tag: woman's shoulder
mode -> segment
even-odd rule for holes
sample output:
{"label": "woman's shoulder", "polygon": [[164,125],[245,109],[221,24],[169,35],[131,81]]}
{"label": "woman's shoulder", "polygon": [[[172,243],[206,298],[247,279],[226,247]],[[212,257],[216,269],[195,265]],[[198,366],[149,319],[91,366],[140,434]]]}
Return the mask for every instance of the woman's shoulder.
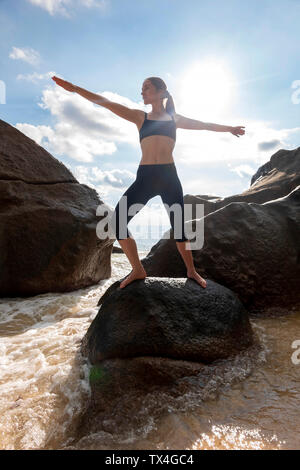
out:
{"label": "woman's shoulder", "polygon": [[146,112],[141,110],[135,109],[136,113],[136,120],[135,124],[137,125],[139,131],[142,126],[144,122],[146,116]]}

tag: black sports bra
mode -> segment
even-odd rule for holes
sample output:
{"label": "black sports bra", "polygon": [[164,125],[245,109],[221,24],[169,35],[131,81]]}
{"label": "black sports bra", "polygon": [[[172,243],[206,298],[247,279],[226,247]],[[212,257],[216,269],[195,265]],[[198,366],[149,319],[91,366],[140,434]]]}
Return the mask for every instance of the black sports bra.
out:
{"label": "black sports bra", "polygon": [[167,121],[147,119],[147,113],[145,113],[145,118],[142,126],[139,132],[140,138],[140,143],[143,138],[153,135],[162,135],[170,137],[176,141],[176,125],[173,115],[172,119]]}

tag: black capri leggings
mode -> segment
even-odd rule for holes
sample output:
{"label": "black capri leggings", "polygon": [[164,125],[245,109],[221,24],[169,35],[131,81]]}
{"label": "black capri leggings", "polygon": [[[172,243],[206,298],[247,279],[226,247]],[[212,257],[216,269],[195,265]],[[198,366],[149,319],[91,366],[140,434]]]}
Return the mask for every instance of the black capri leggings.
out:
{"label": "black capri leggings", "polygon": [[[188,240],[184,234],[184,213],[183,192],[181,183],[174,163],[166,164],[153,164],[139,165],[137,172],[136,179],[123,195],[115,208],[112,219],[113,223],[113,228],[117,240],[129,238],[130,234],[127,227],[130,221],[142,208],[137,207],[132,216],[127,213],[133,204],[140,204],[144,206],[153,196],[160,195],[167,211],[173,231],[175,240],[179,242]],[[176,215],[174,219],[174,210],[173,204],[179,205],[175,211]],[[124,200],[127,195],[127,209]],[[175,220],[177,230],[175,230],[174,220]]]}

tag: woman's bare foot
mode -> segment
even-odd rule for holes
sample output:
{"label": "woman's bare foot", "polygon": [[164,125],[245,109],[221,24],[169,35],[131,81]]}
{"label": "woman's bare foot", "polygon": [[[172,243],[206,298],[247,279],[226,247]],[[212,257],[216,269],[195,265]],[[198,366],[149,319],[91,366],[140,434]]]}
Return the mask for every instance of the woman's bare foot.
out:
{"label": "woman's bare foot", "polygon": [[133,281],[137,279],[142,279],[146,278],[147,274],[145,270],[141,268],[140,269],[134,270],[121,282],[120,287],[120,288],[124,288],[127,285]]}
{"label": "woman's bare foot", "polygon": [[188,271],[187,273],[187,277],[196,280],[196,281],[201,287],[206,288],[207,284],[205,279],[200,276],[196,271]]}

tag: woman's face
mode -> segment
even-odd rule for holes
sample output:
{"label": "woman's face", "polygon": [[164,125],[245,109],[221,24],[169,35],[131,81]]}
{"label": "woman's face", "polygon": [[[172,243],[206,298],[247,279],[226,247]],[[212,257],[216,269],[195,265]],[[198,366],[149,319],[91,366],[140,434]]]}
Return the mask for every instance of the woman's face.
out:
{"label": "woman's face", "polygon": [[141,95],[142,95],[144,102],[144,104],[150,104],[155,101],[156,101],[161,98],[162,92],[163,94],[162,90],[156,90],[155,86],[152,84],[150,80],[145,80],[143,84]]}

